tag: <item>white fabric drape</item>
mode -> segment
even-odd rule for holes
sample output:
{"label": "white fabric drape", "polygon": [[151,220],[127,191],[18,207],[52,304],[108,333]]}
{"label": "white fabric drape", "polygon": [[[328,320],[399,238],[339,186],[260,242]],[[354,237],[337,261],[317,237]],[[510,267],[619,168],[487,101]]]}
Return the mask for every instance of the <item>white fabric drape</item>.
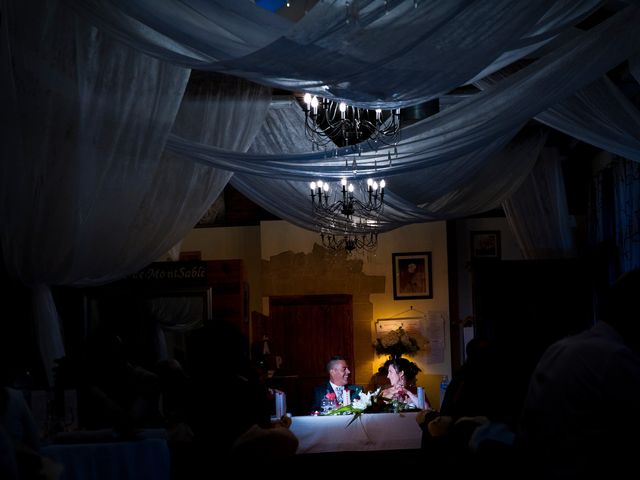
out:
{"label": "white fabric drape", "polygon": [[640,266],[640,165],[620,158],[614,165],[615,216],[616,230],[616,240],[620,253],[620,272],[624,273]]}
{"label": "white fabric drape", "polygon": [[561,166],[561,158],[557,150],[553,148],[548,148],[543,150],[534,169],[517,191],[502,203],[509,225],[520,247],[524,259],[554,258],[568,258],[576,255],[571,229]]}
{"label": "white fabric drape", "polygon": [[[172,132],[193,141],[241,152],[246,151],[253,142],[263,123],[270,105],[271,89],[234,77],[207,78],[194,72],[181,103]],[[187,200],[171,214],[181,221],[175,224],[175,228],[166,233],[181,240],[186,234],[187,230],[194,226],[220,194],[231,176],[231,172],[192,162],[188,159],[164,150],[163,159],[170,160],[180,167],[180,172],[172,172],[175,178],[171,183],[183,184],[185,189],[183,194]],[[234,128],[219,128],[228,124]]]}
{"label": "white fabric drape", "polygon": [[38,333],[47,371],[51,374],[52,360],[61,354],[62,342],[48,285],[68,285],[107,282],[139,269],[178,240],[156,230],[157,218],[170,202],[161,200],[166,192],[161,181],[179,165],[157,163],[188,78],[188,70],[165,64],[118,45],[52,2],[44,2],[37,14],[28,10],[30,6],[17,3],[3,9],[3,36],[8,42],[2,70],[3,98],[2,124],[13,128],[2,129],[3,156],[1,181],[2,253],[9,274],[35,289],[34,299]]}
{"label": "white fabric drape", "polygon": [[[536,115],[535,119],[557,130],[564,132],[573,137],[629,159],[640,161],[640,112],[634,104],[607,77],[603,76],[585,87],[577,91],[570,97],[556,104]],[[507,78],[502,74],[488,77],[476,83],[481,89],[497,83],[497,78]]]}
{"label": "white fabric drape", "polygon": [[[470,81],[481,73],[485,75],[529,53],[584,17],[603,2],[597,0],[496,0],[491,2],[460,0],[423,0],[415,10],[412,1],[355,0],[335,0],[318,2],[301,20],[294,24],[251,3],[234,0],[163,2],[161,6],[155,0],[65,0],[85,16],[138,49],[200,69],[215,70],[290,90],[302,89],[326,97],[348,100],[361,106],[406,106],[428,100]],[[158,39],[149,34],[149,30],[162,36]],[[184,49],[177,53],[176,42]]]}
{"label": "white fabric drape", "polygon": [[589,239],[593,246],[601,246],[599,250],[608,268],[609,280],[613,281],[620,275],[632,269],[640,267],[640,164],[621,158],[604,154],[605,161],[601,162],[605,165],[594,177],[592,181],[592,191],[589,207]]}
{"label": "white fabric drape", "polygon": [[[3,50],[2,86],[6,86],[2,112],[3,130],[2,194],[0,208],[3,221],[1,250],[9,274],[35,289],[33,309],[46,369],[50,375],[53,360],[63,353],[57,316],[47,285],[95,285],[115,280],[138,270],[154,260],[185,236],[225,185],[230,174],[183,159],[174,154],[161,155],[165,139],[173,124],[190,71],[163,63],[111,40],[55,3],[44,2],[36,17],[18,2],[4,9],[3,35],[10,49]],[[194,88],[195,107],[188,97],[179,113],[175,131],[194,140],[240,150],[248,148],[263,121],[270,97],[269,91],[261,87],[246,88],[247,82],[237,79],[232,91],[217,85],[213,96]],[[239,128],[228,130],[216,128],[222,118],[236,122]]]}

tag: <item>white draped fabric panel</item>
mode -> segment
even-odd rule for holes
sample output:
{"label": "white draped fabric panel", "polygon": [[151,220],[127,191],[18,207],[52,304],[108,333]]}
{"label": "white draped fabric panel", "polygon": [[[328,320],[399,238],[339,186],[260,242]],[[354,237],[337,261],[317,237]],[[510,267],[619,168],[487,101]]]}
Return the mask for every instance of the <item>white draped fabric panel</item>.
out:
{"label": "white draped fabric panel", "polygon": [[[287,89],[302,89],[329,97],[347,99],[362,106],[406,106],[433,98],[471,80],[481,72],[487,74],[529,52],[528,45],[540,45],[583,18],[602,2],[598,0],[518,0],[472,1],[466,0],[422,1],[416,10],[412,1],[348,0],[319,1],[298,23],[291,23],[246,1],[235,0],[162,2],[151,0],[65,0],[83,14],[137,48],[151,50],[167,58],[176,58],[175,42],[193,53],[182,52],[184,64],[194,68],[220,71]],[[122,24],[120,14],[137,22]],[[156,39],[149,34],[149,29],[163,36]]]}
{"label": "white draped fabric panel", "polygon": [[[603,75],[629,58],[630,75],[640,76],[639,1],[619,2],[609,18],[584,31],[575,26],[607,2],[596,0],[448,0],[395,1],[369,0],[322,0],[295,24],[243,0],[0,0],[0,106],[1,130],[0,201],[2,254],[9,273],[36,289],[40,303],[47,302],[47,285],[94,285],[121,278],[163,255],[189,231],[234,173],[233,184],[260,205],[302,227],[315,228],[309,210],[308,181],[353,176],[353,158],[357,160],[358,178],[384,176],[388,183],[382,231],[410,223],[459,217],[492,209],[506,201],[526,180],[543,148],[546,134],[528,124],[532,118],[639,163],[639,110]],[[474,82],[482,91],[404,129],[397,149],[343,148],[314,153],[302,136],[299,106],[268,112],[270,88],[246,82],[308,92],[365,106],[387,108],[412,106]],[[238,76],[214,88],[194,76],[183,99],[191,68]],[[521,59],[525,67],[507,76],[495,72]],[[55,308],[38,308],[49,319],[48,328],[55,324]],[[49,353],[52,358],[61,353],[59,331]],[[530,181],[542,174],[538,170],[558,167],[543,161]]]}
{"label": "white draped fabric panel", "polygon": [[516,192],[503,202],[503,207],[511,230],[517,239],[525,259],[552,258],[567,258],[575,255],[575,249],[570,226],[568,210],[561,168],[561,157],[556,149],[544,149],[535,168]]}
{"label": "white draped fabric panel", "polygon": [[[271,98],[270,90],[235,78],[224,86],[194,87],[181,106],[181,102],[190,71],[152,58],[114,41],[53,2],[44,2],[38,16],[17,1],[4,20],[3,32],[10,50],[3,51],[3,110],[3,156],[1,180],[2,254],[8,273],[34,289],[34,312],[41,352],[50,375],[53,360],[64,353],[49,285],[93,285],[113,281],[134,272],[158,258],[189,231],[223,188],[231,175],[163,152],[164,142],[176,119],[175,132],[191,139],[241,151],[248,148],[262,123]],[[222,119],[237,122],[240,127],[230,130],[217,128]]]}
{"label": "white draped fabric panel", "polygon": [[2,254],[9,273],[34,289],[34,312],[39,341],[47,370],[51,376],[52,361],[63,353],[55,309],[48,285],[70,285],[114,280],[139,269],[167,249],[180,238],[168,239],[153,217],[172,218],[162,211],[174,200],[169,201],[166,190],[161,181],[173,178],[167,170],[177,173],[179,165],[165,164],[166,170],[158,168],[158,161],[180,102],[190,71],[139,54],[127,47],[115,46],[112,40],[51,2],[44,2],[36,15],[28,5],[15,2],[10,10],[3,8],[3,35],[10,49],[11,59],[3,57],[3,85],[13,88],[3,90],[2,126],[11,126],[11,134],[2,137],[3,158],[1,180]]}

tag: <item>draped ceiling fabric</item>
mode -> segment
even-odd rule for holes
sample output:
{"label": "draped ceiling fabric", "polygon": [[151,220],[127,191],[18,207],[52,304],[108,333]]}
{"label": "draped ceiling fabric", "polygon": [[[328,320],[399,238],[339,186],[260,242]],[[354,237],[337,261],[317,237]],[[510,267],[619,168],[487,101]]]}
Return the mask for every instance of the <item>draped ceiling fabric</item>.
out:
{"label": "draped ceiling fabric", "polygon": [[[186,235],[226,184],[231,173],[206,167],[169,152],[163,153],[164,141],[171,130],[188,138],[242,151],[247,149],[263,123],[271,98],[270,89],[234,77],[223,83],[195,83],[183,94],[191,71],[147,56],[111,39],[54,2],[43,2],[35,17],[25,3],[2,3],[4,37],[8,40],[2,53],[3,121],[0,212],[3,224],[1,240],[3,259],[8,273],[33,289],[33,306],[40,347],[48,372],[64,351],[49,285],[98,285],[127,276],[155,260]],[[238,125],[233,129],[219,129],[218,124],[231,121]]]}
{"label": "draped ceiling fabric", "polygon": [[[544,145],[545,132],[530,125],[532,119],[640,163],[640,113],[604,75],[627,60],[630,73],[638,78],[640,51],[640,1],[610,3],[599,0],[421,0],[415,9],[413,1],[351,0],[320,1],[298,22],[289,21],[246,0],[0,0],[0,63],[2,153],[0,202],[2,255],[9,271],[36,291],[38,299],[47,298],[47,285],[92,285],[123,277],[160,256],[184,236],[230,178],[242,192],[275,214],[305,228],[315,227],[308,211],[308,181],[354,175],[353,158],[357,160],[357,177],[384,176],[388,183],[382,231],[410,223],[455,218],[496,208],[523,185]],[[281,122],[295,123],[297,105],[279,112],[269,111],[263,95],[267,88],[242,84],[228,103],[215,94],[184,94],[190,69],[213,72],[295,92],[306,91],[364,107],[410,107],[472,84],[481,89],[453,106],[403,129],[397,148],[346,147],[312,152],[295,128],[283,129]],[[595,22],[582,22],[599,9],[602,13]],[[518,60],[525,66],[503,75]],[[246,152],[259,129],[258,141]]]}
{"label": "draped ceiling fabric", "polygon": [[564,258],[574,256],[574,247],[570,225],[566,196],[564,192],[563,178],[561,170],[561,157],[555,147],[544,150],[531,173],[516,192],[503,202],[503,208],[513,234],[517,237],[525,259],[553,258]]}

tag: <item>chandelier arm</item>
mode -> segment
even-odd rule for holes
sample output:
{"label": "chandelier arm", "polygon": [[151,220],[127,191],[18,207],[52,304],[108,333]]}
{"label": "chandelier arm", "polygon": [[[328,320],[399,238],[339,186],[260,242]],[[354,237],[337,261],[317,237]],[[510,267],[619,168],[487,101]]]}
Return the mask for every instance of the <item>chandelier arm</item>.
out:
{"label": "chandelier arm", "polygon": [[[325,148],[330,143],[337,146],[352,145],[351,167],[353,183],[348,185],[346,178],[342,179],[340,187],[331,194],[328,184],[319,181],[316,192],[313,185],[311,195],[312,213],[321,236],[323,247],[334,250],[345,250],[350,253],[355,250],[372,251],[377,247],[378,233],[381,224],[380,217],[384,210],[384,180],[380,179],[380,183],[372,179],[367,180],[366,186],[358,177],[358,160],[362,155],[362,144],[366,141],[375,151],[381,145],[396,146],[400,128],[399,109],[385,111],[379,110],[373,111],[336,102],[331,100],[313,97],[312,101],[306,102],[305,115],[305,136],[318,148]],[[345,154],[345,171],[349,169],[349,157]],[[328,196],[332,196],[336,199],[331,202]]]}

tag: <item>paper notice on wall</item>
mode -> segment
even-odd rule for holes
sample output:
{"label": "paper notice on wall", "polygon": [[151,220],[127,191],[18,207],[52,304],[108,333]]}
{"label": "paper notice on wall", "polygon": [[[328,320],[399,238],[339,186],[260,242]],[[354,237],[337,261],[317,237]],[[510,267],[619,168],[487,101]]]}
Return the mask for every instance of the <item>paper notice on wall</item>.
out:
{"label": "paper notice on wall", "polygon": [[445,328],[447,324],[448,315],[447,312],[437,311],[431,311],[427,313],[426,320],[426,336],[429,342],[429,347],[427,352],[426,361],[427,364],[431,364],[444,363],[445,343]]}
{"label": "paper notice on wall", "polygon": [[414,317],[392,318],[382,318],[377,320],[375,325],[376,333],[376,338],[381,338],[390,331],[396,330],[401,326],[407,333],[415,335],[424,335],[424,316],[416,316]]}

